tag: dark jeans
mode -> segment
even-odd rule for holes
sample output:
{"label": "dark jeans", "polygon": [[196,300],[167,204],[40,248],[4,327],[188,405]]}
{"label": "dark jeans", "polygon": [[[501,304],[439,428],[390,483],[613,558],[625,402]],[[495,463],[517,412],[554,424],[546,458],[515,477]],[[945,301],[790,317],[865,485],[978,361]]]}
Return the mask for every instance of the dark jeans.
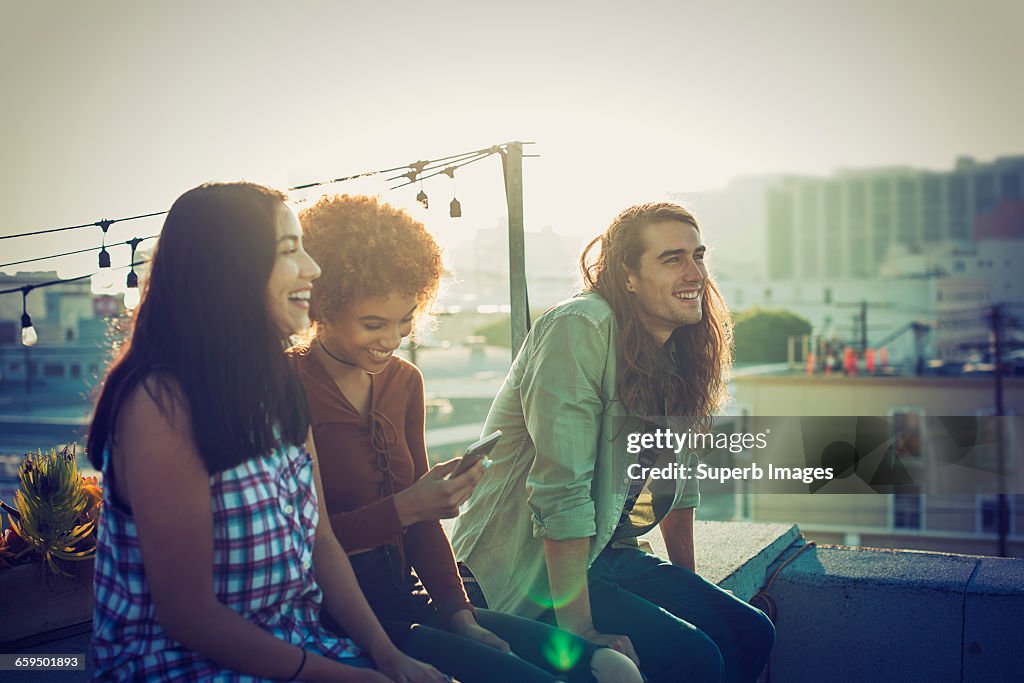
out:
{"label": "dark jeans", "polygon": [[[589,569],[588,578],[592,615],[595,628],[602,633],[629,636],[637,652],[643,672],[652,683],[701,682],[751,683],[756,681],[768,658],[774,641],[774,626],[762,612],[695,574],[637,549],[628,548],[618,549],[606,548]],[[549,612],[544,620],[550,620],[554,615]]]}
{"label": "dark jeans", "polygon": [[[386,546],[350,558],[361,588],[392,641],[407,655],[428,663],[464,683],[549,683],[562,680],[572,683],[594,683],[589,661],[597,647],[589,642],[544,623],[508,614],[482,609],[476,609],[478,623],[509,643],[514,655],[509,655],[476,641],[448,631],[423,588],[411,572],[403,568],[397,548]],[[337,626],[325,616],[325,624],[337,631]]]}

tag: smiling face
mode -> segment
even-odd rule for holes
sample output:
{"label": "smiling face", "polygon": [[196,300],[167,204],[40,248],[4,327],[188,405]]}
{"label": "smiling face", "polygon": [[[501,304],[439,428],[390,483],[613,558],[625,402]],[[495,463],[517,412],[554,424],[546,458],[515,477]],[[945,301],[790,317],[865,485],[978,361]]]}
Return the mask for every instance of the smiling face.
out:
{"label": "smiling face", "polygon": [[309,299],[312,288],[312,282],[320,276],[320,267],[303,248],[301,227],[295,215],[289,207],[282,203],[275,224],[277,253],[272,271],[267,283],[266,293],[268,310],[271,318],[285,337],[302,332],[309,327]]}
{"label": "smiling face", "polygon": [[417,305],[417,298],[396,293],[385,296],[368,297],[344,308],[341,313],[331,318],[320,330],[320,341],[330,353],[355,364],[359,368],[369,374],[376,374],[384,370],[403,338],[411,333]]}
{"label": "smiling face", "polygon": [[642,324],[661,344],[665,343],[677,327],[699,323],[702,318],[702,301],[707,279],[707,270],[704,263],[705,248],[701,241],[699,232],[693,225],[679,221],[662,221],[643,226],[642,233],[646,247],[635,270],[627,269],[626,288],[633,296]]}

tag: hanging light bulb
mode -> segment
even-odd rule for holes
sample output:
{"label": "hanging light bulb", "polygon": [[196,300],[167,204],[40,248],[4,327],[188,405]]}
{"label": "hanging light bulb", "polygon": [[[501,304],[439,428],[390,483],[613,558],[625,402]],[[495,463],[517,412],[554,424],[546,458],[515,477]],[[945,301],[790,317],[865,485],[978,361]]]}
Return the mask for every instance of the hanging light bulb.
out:
{"label": "hanging light bulb", "polygon": [[99,271],[92,278],[92,289],[101,293],[111,289],[115,283],[115,279],[111,270],[111,260],[109,252],[105,249],[105,237],[108,230],[113,221],[107,220],[97,221],[97,225],[103,230],[103,236],[101,240],[101,249],[98,259]]}
{"label": "hanging light bulb", "polygon": [[126,279],[126,290],[124,296],[124,303],[125,307],[128,311],[132,311],[139,305],[141,298],[141,293],[139,287],[138,275],[134,270],[136,249],[138,245],[142,240],[138,238],[134,238],[127,243],[131,246],[131,267]]}
{"label": "hanging light bulb", "polygon": [[91,281],[93,291],[97,293],[108,293],[113,287],[115,283],[115,278],[111,266],[111,262],[109,253],[104,246],[99,254],[99,270],[92,276]]}
{"label": "hanging light bulb", "polygon": [[140,302],[141,296],[138,287],[126,290],[123,301],[126,309],[133,312]]}
{"label": "hanging light bulb", "polygon": [[23,313],[21,319],[22,328],[21,333],[22,344],[27,347],[34,346],[38,340],[38,336],[32,322],[31,318],[27,312],[27,295],[34,288],[31,286],[26,286],[22,288],[23,298]]}
{"label": "hanging light bulb", "polygon": [[124,303],[125,307],[128,311],[132,311],[137,307],[140,302],[141,296],[140,290],[138,284],[138,277],[133,266],[127,277],[126,284],[126,290],[124,296]]}
{"label": "hanging light bulb", "polygon": [[422,205],[424,209],[429,209],[429,202],[427,194],[421,188],[419,192],[416,196],[416,200]]}
{"label": "hanging light bulb", "polygon": [[449,176],[452,180],[452,190],[453,198],[450,204],[450,210],[449,215],[453,218],[458,218],[462,216],[461,204],[457,199],[455,195],[455,166],[450,166],[441,172]]}
{"label": "hanging light bulb", "polygon": [[38,340],[38,335],[32,324],[30,316],[25,315],[22,319],[22,344],[27,347],[34,346]]}

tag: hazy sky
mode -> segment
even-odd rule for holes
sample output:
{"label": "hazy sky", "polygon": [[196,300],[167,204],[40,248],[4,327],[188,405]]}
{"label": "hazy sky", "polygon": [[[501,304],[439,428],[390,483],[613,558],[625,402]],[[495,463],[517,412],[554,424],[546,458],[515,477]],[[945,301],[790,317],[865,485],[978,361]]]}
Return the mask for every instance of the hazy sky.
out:
{"label": "hazy sky", "polygon": [[[0,35],[0,151],[0,235],[163,210],[184,190],[206,180],[248,178],[280,187],[456,153],[515,139],[536,141],[525,173],[527,230],[550,224],[563,233],[597,233],[625,205],[674,191],[718,188],[737,175],[783,171],[826,173],[835,168],[899,164],[945,168],[961,153],[985,159],[1024,151],[1021,28],[1024,2],[932,0],[848,3],[816,0],[761,2],[430,2],[30,2],[2,0]],[[505,215],[499,162],[494,158],[462,170],[456,188],[466,216],[458,222],[446,217],[452,186],[444,177],[426,182],[433,208],[422,217],[448,242]],[[96,229],[0,242],[0,262],[99,244]],[[159,230],[159,220],[112,227],[111,242]],[[68,276],[93,268],[95,254],[84,260],[38,263]],[[409,206],[417,187],[387,194],[386,199]]]}

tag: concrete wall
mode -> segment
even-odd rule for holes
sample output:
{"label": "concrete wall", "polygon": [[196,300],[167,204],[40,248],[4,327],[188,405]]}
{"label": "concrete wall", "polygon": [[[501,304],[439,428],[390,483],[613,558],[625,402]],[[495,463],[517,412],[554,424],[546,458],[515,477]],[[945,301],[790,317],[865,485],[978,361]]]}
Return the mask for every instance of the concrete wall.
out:
{"label": "concrete wall", "polygon": [[889,681],[938,683],[948,681],[1017,681],[1024,670],[1018,657],[1024,650],[1024,561],[929,553],[838,548],[818,548],[808,550],[783,569],[770,591],[776,604],[777,643],[771,659],[771,681]]}
{"label": "concrete wall", "polygon": [[[798,416],[885,415],[896,406],[912,406],[924,409],[928,415],[975,415],[977,410],[994,406],[992,377],[846,377],[841,375],[808,377],[801,375],[765,375],[741,376],[733,378],[734,396],[737,401],[750,405],[755,415]],[[1024,380],[1013,377],[1004,378],[1005,407],[1019,415],[1024,415]]]}

